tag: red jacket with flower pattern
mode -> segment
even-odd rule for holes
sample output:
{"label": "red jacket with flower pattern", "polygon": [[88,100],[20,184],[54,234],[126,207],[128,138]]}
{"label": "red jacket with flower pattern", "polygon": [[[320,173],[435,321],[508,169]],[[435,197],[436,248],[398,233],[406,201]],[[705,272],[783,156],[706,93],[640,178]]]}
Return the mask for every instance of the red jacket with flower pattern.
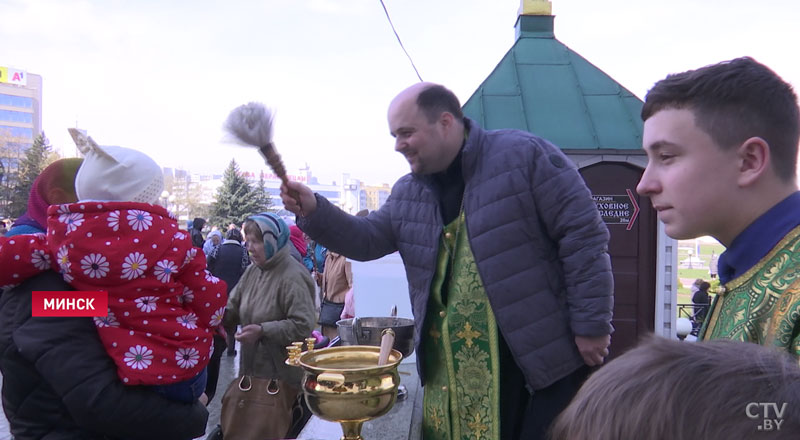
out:
{"label": "red jacket with flower pattern", "polygon": [[161,206],[132,202],[86,202],[48,208],[47,234],[21,235],[0,239],[0,285],[17,284],[51,267],[59,268],[64,279],[77,290],[108,291],[109,314],[105,317],[94,319],[101,339],[117,366],[119,377],[128,385],[158,385],[179,382],[199,374],[209,361],[214,331],[221,321],[227,299],[226,284],[207,272],[204,254],[193,248],[189,234],[178,230],[177,220]]}

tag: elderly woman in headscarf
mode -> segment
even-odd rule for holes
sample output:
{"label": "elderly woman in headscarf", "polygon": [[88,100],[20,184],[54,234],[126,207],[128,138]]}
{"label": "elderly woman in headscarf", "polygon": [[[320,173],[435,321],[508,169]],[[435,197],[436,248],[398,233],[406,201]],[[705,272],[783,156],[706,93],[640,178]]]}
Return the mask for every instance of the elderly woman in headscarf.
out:
{"label": "elderly woman in headscarf", "polygon": [[30,190],[26,212],[18,218],[11,228],[4,235],[8,237],[16,235],[40,233],[46,232],[47,214],[47,209],[50,205],[54,205],[77,202],[77,196],[75,190],[75,176],[84,159],[78,158],[67,158],[57,160],[45,168],[35,180],[32,185]]}
{"label": "elderly woman in headscarf", "polygon": [[202,249],[207,258],[209,257],[215,247],[216,248],[223,241],[223,237],[222,232],[217,229],[213,229],[208,235],[205,241]]}
{"label": "elderly woman in headscarf", "polygon": [[241,330],[235,337],[241,344],[240,372],[260,377],[280,380],[295,396],[300,393],[301,369],[285,365],[286,352],[285,347],[293,342],[300,341],[310,336],[316,321],[314,302],[314,283],[305,267],[290,255],[290,229],[280,217],[272,213],[261,213],[248,218],[244,224],[245,234],[252,263],[245,271],[230,294],[224,318],[225,327],[241,325]]}

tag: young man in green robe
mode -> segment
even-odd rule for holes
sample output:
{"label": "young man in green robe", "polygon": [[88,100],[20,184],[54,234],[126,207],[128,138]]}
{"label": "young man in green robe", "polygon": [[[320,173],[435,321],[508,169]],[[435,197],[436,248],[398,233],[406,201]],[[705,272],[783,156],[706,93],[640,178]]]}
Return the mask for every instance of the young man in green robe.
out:
{"label": "young man in green robe", "polygon": [[648,165],[637,188],[639,194],[650,197],[668,236],[680,240],[709,234],[728,248],[719,258],[719,276],[722,287],[713,302],[698,339],[733,339],[779,348],[800,356],[800,198],[796,177],[800,113],[796,95],[789,84],[764,65],[745,57],[670,76],[660,81],[648,92],[642,112],[644,123],[643,145],[648,155]]}

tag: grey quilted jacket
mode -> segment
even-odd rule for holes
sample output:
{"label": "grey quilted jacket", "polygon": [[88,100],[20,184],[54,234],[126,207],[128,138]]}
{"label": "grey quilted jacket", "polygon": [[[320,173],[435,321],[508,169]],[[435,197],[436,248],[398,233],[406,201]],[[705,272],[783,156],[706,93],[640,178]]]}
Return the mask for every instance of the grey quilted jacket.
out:
{"label": "grey quilted jacket", "polygon": [[[470,246],[500,330],[525,377],[529,391],[543,388],[577,369],[584,363],[574,342],[574,335],[599,336],[612,333],[613,281],[607,246],[609,234],[576,167],[556,146],[527,132],[515,130],[485,131],[468,119],[464,119],[470,130],[462,154],[462,168],[465,185],[463,204]],[[440,209],[427,176],[407,174],[394,185],[391,195],[382,207],[365,218],[348,215],[317,194],[317,210],[297,222],[300,228],[330,249],[358,261],[373,260],[398,250],[405,265],[416,330],[415,348],[418,354],[424,340],[421,336],[443,225]],[[424,378],[424,360],[418,355],[417,361],[420,377]]]}

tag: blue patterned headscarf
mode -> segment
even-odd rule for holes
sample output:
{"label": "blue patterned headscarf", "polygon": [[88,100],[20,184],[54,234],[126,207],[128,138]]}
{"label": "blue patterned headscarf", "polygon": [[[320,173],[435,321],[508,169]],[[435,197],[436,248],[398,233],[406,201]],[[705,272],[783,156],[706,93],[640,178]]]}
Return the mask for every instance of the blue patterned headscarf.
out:
{"label": "blue patterned headscarf", "polygon": [[290,234],[289,228],[282,218],[273,213],[267,212],[263,212],[246,218],[255,222],[259,227],[263,235],[264,248],[266,261],[271,258],[281,249],[286,245],[289,240]]}

